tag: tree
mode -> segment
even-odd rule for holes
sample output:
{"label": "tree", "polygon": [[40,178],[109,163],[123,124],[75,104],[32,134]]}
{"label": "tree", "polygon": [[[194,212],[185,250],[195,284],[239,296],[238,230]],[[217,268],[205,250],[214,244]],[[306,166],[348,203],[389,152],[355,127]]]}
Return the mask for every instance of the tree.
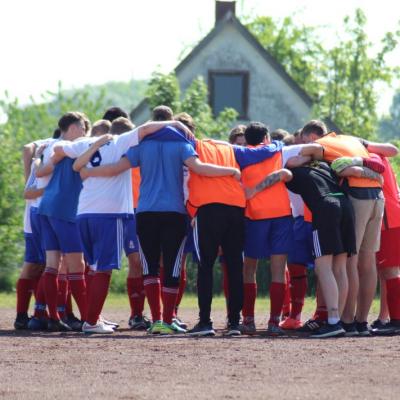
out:
{"label": "tree", "polygon": [[291,77],[307,92],[314,98],[315,103],[314,116],[318,118],[328,118],[335,122],[342,131],[362,136],[367,138],[374,136],[377,128],[377,121],[376,107],[377,103],[376,86],[379,83],[389,84],[398,71],[394,68],[389,67],[386,62],[386,57],[396,46],[399,35],[399,31],[393,33],[389,32],[385,34],[380,48],[374,54],[372,45],[365,32],[366,18],[362,10],[357,9],[353,19],[346,17],[339,41],[332,49],[325,49],[319,42],[316,28],[296,25],[290,16],[277,23],[268,17],[258,17],[248,24],[248,27],[261,43],[283,66]]}
{"label": "tree", "polygon": [[379,134],[380,138],[387,140],[395,139],[400,140],[400,90],[398,90],[393,97],[392,104],[390,108],[390,112],[388,116],[384,116],[379,122]]}
{"label": "tree", "polygon": [[176,75],[172,73],[166,75],[159,72],[154,73],[150,82],[146,93],[148,102],[150,109],[162,104],[171,107],[175,113],[186,112],[194,118],[197,128],[196,136],[200,137],[204,136],[216,138],[226,138],[229,130],[237,117],[237,112],[231,108],[227,108],[220,112],[218,116],[214,117],[211,109],[208,103],[208,90],[203,78],[199,77],[194,80],[182,96]]}

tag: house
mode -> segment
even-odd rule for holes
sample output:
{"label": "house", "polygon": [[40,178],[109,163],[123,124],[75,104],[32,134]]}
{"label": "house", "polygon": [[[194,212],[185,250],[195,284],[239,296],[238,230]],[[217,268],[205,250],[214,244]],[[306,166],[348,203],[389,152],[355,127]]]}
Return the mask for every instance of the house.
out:
{"label": "house", "polygon": [[[209,33],[182,61],[175,70],[181,89],[184,92],[194,79],[199,76],[203,77],[208,86],[209,92],[209,102],[215,115],[226,107],[232,107],[238,111],[240,122],[245,123],[249,121],[260,121],[266,124],[271,130],[282,128],[292,132],[303,126],[310,117],[312,112],[313,102],[309,96],[286,72],[282,65],[278,63],[270,53],[264,49],[258,41],[237,18],[235,14],[235,2],[223,1],[216,1],[216,19],[214,28]],[[150,111],[145,98],[131,113],[131,118],[137,125],[150,118]]]}

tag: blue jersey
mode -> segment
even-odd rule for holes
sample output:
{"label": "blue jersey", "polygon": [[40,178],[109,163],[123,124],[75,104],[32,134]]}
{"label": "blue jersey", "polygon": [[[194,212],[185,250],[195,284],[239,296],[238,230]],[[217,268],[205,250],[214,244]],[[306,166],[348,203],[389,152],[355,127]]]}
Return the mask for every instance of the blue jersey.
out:
{"label": "blue jersey", "polygon": [[[181,140],[143,140],[139,146],[130,148],[126,155],[132,167],[140,167],[141,180],[139,201],[136,211],[137,213],[150,211],[187,213],[184,204],[183,181],[183,172],[184,162],[189,158],[197,155],[192,144]],[[158,132],[162,135],[164,134],[167,136],[174,132],[178,132],[173,128],[167,127]]]}
{"label": "blue jersey", "polygon": [[56,165],[51,179],[46,188],[40,204],[38,212],[43,215],[71,222],[75,222],[80,192],[82,188],[82,182],[79,173],[75,172],[72,168],[74,160],[66,157]]}

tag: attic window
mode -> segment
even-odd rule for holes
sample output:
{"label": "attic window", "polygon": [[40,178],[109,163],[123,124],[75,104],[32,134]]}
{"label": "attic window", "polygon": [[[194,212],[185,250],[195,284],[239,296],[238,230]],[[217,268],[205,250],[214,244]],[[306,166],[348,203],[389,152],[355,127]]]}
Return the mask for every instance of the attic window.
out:
{"label": "attic window", "polygon": [[229,107],[235,109],[238,113],[238,119],[248,119],[247,115],[248,103],[248,89],[249,75],[248,71],[228,71],[222,70],[214,71],[209,71],[209,84],[210,104],[215,116],[219,114],[224,108]]}

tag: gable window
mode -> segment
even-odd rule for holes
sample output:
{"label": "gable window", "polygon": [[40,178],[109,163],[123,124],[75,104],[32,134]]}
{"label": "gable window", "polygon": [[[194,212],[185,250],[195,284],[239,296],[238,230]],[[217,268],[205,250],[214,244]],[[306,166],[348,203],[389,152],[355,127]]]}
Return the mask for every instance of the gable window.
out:
{"label": "gable window", "polygon": [[218,115],[224,108],[229,107],[235,109],[238,113],[238,119],[248,119],[247,115],[248,107],[248,91],[249,75],[248,71],[239,71],[211,70],[209,73],[209,88],[210,104],[213,111],[214,115]]}

